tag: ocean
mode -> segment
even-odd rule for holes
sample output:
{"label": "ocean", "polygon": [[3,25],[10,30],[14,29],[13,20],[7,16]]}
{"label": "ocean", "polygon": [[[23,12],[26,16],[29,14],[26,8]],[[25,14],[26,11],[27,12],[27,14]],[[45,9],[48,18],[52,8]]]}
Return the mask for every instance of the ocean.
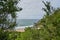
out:
{"label": "ocean", "polygon": [[30,27],[34,25],[34,23],[35,23],[40,19],[17,19],[16,21],[17,25],[16,28],[24,28],[29,26]]}

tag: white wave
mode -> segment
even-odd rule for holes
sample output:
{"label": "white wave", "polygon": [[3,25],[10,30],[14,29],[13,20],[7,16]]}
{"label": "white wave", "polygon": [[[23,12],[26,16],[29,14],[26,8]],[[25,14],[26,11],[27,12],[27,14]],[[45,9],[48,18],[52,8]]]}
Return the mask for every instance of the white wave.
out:
{"label": "white wave", "polygon": [[15,27],[16,31],[18,29],[25,29],[27,27],[33,27],[33,25],[28,25],[30,26],[21,26]]}

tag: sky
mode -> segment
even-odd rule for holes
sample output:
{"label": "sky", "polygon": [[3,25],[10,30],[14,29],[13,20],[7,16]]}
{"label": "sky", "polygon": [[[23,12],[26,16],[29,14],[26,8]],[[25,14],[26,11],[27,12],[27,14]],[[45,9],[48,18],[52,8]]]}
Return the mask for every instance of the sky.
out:
{"label": "sky", "polygon": [[59,7],[60,7],[60,0],[21,0],[18,4],[19,7],[23,8],[23,10],[17,13],[17,18],[20,19],[40,19],[44,16],[45,12],[41,9],[45,7],[43,3],[41,2],[44,1],[50,1],[52,6],[56,8]]}

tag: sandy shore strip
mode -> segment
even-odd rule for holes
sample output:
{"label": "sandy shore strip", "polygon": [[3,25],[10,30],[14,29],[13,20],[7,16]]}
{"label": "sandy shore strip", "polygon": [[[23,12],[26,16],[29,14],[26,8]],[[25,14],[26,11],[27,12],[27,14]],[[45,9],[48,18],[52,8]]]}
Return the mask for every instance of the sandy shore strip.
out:
{"label": "sandy shore strip", "polygon": [[15,27],[15,31],[20,32],[25,32],[25,28],[32,27],[34,26],[32,25],[28,26],[21,26]]}

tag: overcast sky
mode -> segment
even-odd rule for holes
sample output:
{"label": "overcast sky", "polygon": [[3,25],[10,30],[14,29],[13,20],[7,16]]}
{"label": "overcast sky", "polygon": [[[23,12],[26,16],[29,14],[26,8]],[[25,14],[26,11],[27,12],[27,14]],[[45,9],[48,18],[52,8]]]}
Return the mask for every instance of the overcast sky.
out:
{"label": "overcast sky", "polygon": [[[44,8],[44,3],[43,5],[42,0],[26,0],[21,0],[18,5],[19,6],[23,8],[23,10],[17,14],[17,18],[20,19],[41,19],[43,17],[44,13],[42,10],[43,6]],[[44,1],[50,1],[52,6],[56,8],[56,7],[60,7],[60,0],[43,0]]]}

